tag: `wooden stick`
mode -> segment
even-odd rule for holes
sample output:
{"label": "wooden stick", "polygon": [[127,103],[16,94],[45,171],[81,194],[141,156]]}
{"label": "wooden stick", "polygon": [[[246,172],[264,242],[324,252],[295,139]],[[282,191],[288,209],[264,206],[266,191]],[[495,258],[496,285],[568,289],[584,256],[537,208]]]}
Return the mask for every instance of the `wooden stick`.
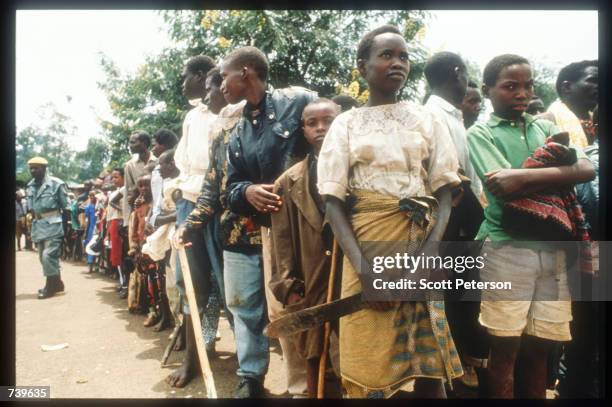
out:
{"label": "wooden stick", "polygon": [[202,327],[197,303],[189,266],[184,245],[178,249],[179,259],[185,285],[185,290],[190,311],[190,315],[195,335],[196,347],[201,369],[207,392],[207,398],[217,399],[217,395],[212,372],[208,359],[202,334]]}
{"label": "wooden stick", "polygon": [[175,327],[170,337],[170,341],[166,348],[162,357],[161,364],[161,368],[165,367],[168,359],[176,344],[178,337],[180,334],[180,330],[183,325],[183,320],[179,319],[176,323]]}
{"label": "wooden stick", "polygon": [[[324,327],[323,350],[320,359],[318,376],[317,397],[319,399],[324,399],[325,379],[325,373],[327,362],[327,357],[329,350],[329,339],[331,331],[331,326],[330,322],[326,322]],[[333,297],[337,260],[338,245],[335,238],[333,241],[331,264],[326,302],[328,303],[332,301]]]}

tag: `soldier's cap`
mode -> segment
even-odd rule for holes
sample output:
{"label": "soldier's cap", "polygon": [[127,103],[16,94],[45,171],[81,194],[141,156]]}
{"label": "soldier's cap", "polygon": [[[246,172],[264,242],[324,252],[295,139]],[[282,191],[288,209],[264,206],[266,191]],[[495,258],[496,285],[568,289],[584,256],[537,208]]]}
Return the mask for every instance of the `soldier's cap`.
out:
{"label": "soldier's cap", "polygon": [[38,157],[34,157],[30,159],[27,163],[29,165],[35,164],[47,166],[48,165],[48,161],[44,158],[39,156]]}

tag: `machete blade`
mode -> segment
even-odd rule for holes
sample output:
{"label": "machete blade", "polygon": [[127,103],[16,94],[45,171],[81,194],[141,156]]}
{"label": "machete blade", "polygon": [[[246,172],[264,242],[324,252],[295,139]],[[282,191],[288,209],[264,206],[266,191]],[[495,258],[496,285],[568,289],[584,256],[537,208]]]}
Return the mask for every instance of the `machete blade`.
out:
{"label": "machete blade", "polygon": [[286,315],[268,324],[264,330],[264,334],[271,338],[275,338],[289,336],[321,325],[328,321],[333,320],[360,310],[365,306],[362,300],[362,294],[358,293],[351,296],[323,304],[297,311]]}

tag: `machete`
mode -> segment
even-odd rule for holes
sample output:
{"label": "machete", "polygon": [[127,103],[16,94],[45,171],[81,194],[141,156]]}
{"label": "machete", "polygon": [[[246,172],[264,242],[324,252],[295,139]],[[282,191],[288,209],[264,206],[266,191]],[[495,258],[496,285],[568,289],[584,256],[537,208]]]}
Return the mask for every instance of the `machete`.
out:
{"label": "machete", "polygon": [[354,295],[323,304],[297,311],[286,315],[268,324],[264,330],[264,334],[271,338],[275,338],[288,336],[317,327],[327,322],[363,309],[366,306],[362,299],[362,292]]}

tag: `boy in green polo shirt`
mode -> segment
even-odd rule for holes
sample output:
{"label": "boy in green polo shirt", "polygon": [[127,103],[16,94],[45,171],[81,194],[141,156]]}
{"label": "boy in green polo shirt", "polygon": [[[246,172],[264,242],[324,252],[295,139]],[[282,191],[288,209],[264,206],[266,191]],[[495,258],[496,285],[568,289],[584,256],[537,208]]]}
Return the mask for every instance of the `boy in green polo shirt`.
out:
{"label": "boy in green polo shirt", "polygon": [[[521,168],[522,164],[536,149],[544,144],[547,137],[559,133],[553,123],[528,115],[525,111],[533,95],[533,78],[529,62],[523,57],[508,54],[495,57],[486,66],[483,73],[483,94],[490,99],[494,111],[487,123],[477,123],[468,130],[467,137],[471,161],[484,186],[488,205],[484,212],[485,218],[475,239],[484,239],[499,243],[487,247],[486,267],[481,272],[481,279],[489,281],[511,281],[515,295],[520,289],[520,295],[528,298],[520,301],[503,301],[498,293],[483,291],[479,321],[491,335],[488,371],[489,391],[491,398],[509,398],[518,397],[545,398],[548,352],[556,341],[570,341],[569,324],[571,313],[564,252],[552,249],[528,236],[513,236],[502,227],[503,204],[508,200],[549,188],[563,188],[593,179],[595,173],[591,163],[580,150],[576,150],[578,159],[575,165],[532,169]],[[560,301],[545,301],[536,299],[534,294],[551,291]]]}

